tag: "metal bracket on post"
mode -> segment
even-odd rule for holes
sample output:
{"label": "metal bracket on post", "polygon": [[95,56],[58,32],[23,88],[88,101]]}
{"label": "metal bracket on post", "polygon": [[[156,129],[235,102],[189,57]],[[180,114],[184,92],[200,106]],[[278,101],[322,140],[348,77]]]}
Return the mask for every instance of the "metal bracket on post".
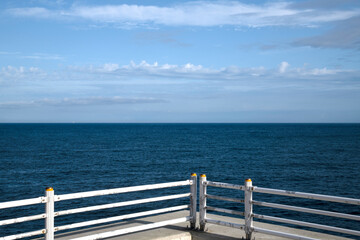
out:
{"label": "metal bracket on post", "polygon": [[192,173],[191,176],[192,184],[190,187],[191,196],[190,197],[190,216],[191,218],[190,223],[191,223],[190,227],[191,229],[195,229],[196,227],[196,216],[197,210],[196,212],[197,206],[197,177],[196,173]]}
{"label": "metal bracket on post", "polygon": [[199,193],[199,202],[200,220],[200,230],[203,231],[205,230],[205,226],[206,222],[205,223],[206,213],[206,193],[207,187],[204,183],[206,180],[206,176],[205,174],[201,174],[200,176]]}
{"label": "metal bracket on post", "polygon": [[246,240],[251,240],[252,236],[253,228],[253,216],[252,191],[252,183],[251,179],[246,179],[245,182],[245,190],[244,194],[245,199],[244,204],[245,212],[244,210],[245,220],[245,226]]}
{"label": "metal bracket on post", "polygon": [[47,200],[45,208],[46,213],[45,224],[46,231],[45,236],[45,240],[54,240],[54,191],[52,187],[48,187],[47,189],[46,187],[45,195]]}

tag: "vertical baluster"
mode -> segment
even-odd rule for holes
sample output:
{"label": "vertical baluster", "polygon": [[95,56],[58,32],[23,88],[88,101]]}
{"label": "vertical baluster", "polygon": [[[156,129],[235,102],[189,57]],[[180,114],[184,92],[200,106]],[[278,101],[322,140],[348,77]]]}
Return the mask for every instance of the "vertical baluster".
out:
{"label": "vertical baluster", "polygon": [[199,203],[200,219],[200,230],[203,231],[205,230],[205,226],[206,222],[205,223],[206,215],[206,193],[207,187],[204,183],[206,180],[206,176],[207,175],[204,174],[200,175],[199,196],[200,205]]}
{"label": "vertical baluster", "polygon": [[245,226],[246,240],[250,240],[252,236],[253,226],[253,213],[252,194],[252,183],[251,179],[246,179],[245,182],[244,206],[245,210],[244,212],[245,214]]}
{"label": "vertical baluster", "polygon": [[195,229],[196,227],[196,221],[197,197],[197,177],[196,173],[192,173],[191,176],[192,184],[190,187],[191,194],[190,201],[190,215],[191,219],[190,221],[191,225],[191,229]]}
{"label": "vertical baluster", "polygon": [[52,187],[48,187],[47,189],[46,187],[45,195],[47,200],[45,208],[46,213],[45,224],[46,231],[45,236],[45,240],[54,240],[54,191]]}

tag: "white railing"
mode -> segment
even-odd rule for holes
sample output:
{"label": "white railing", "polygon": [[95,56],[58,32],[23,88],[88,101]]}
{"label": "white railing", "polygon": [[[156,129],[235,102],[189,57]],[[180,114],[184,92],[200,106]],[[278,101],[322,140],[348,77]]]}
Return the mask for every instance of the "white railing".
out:
{"label": "white railing", "polygon": [[[187,209],[191,209],[189,216],[122,229],[97,234],[79,238],[77,240],[99,239],[111,237],[129,233],[151,229],[173,224],[190,221],[191,230],[196,228],[197,175],[192,173],[190,180],[174,182],[119,188],[104,190],[75,193],[59,195],[55,195],[53,188],[47,188],[43,197],[14,201],[0,203],[0,209],[11,208],[37,204],[45,204],[45,213],[36,215],[3,220],[0,221],[0,226],[42,219],[45,219],[45,227],[39,230],[8,236],[0,237],[0,240],[12,240],[44,234],[46,240],[53,240],[55,232],[117,221],[122,220]],[[261,228],[254,226],[253,218],[255,218],[307,227],[353,235],[360,236],[360,231],[282,218],[271,216],[261,215],[253,212],[254,205],[321,215],[360,221],[360,216],[356,215],[321,210],[287,205],[253,200],[253,192],[287,196],[334,202],[350,204],[356,205],[360,205],[360,199],[347,198],[316,194],[257,187],[252,185],[252,181],[249,179],[245,180],[245,185],[240,185],[208,181],[204,174],[200,176],[199,191],[200,230],[204,232],[206,224],[215,224],[240,229],[245,231],[246,239],[251,239],[254,232],[266,234],[293,239],[310,240],[315,239],[307,237]],[[54,221],[56,217],[85,212],[133,205],[138,204],[183,198],[190,197],[190,204],[169,207],[105,218],[59,226],[55,226]],[[190,192],[171,195],[126,201],[100,205],[69,209],[55,212],[54,209],[55,202],[75,199],[150,190],[183,186],[190,185]],[[244,197],[243,199],[207,194],[207,186],[239,190],[244,191]],[[241,224],[207,218],[207,211],[212,211],[236,215],[244,217],[245,223]],[[211,199],[234,202],[244,204],[244,212],[226,209],[207,205],[207,199]]]}
{"label": "white railing", "polygon": [[[78,239],[95,239],[111,237],[133,232],[141,231],[178,223],[189,221],[192,229],[196,227],[196,212],[197,190],[197,178],[196,174],[191,174],[190,180],[157,184],[145,185],[119,188],[104,190],[84,192],[60,195],[55,195],[53,188],[47,188],[44,197],[15,201],[6,202],[0,203],[0,209],[10,208],[38,204],[45,204],[45,213],[37,215],[4,220],[0,221],[0,226],[41,219],[45,219],[45,228],[39,230],[13,235],[0,237],[0,240],[12,240],[44,234],[46,240],[53,240],[55,232],[98,224],[151,215],[187,209],[190,209],[190,215],[185,217],[128,228],[110,232],[87,236]],[[54,218],[60,216],[97,210],[134,205],[137,204],[161,201],[190,197],[190,205],[182,205],[159,209],[106,218],[60,226],[55,226],[54,222]],[[54,209],[55,202],[74,199],[133,192],[158,189],[183,186],[190,185],[190,192],[186,193],[157,197],[121,202],[94,206],[71,209],[55,212]]]}
{"label": "white railing", "polygon": [[[239,185],[207,181],[205,174],[200,175],[199,189],[200,230],[204,231],[206,223],[214,224],[236,228],[244,230],[246,235],[246,239],[251,239],[254,232],[266,234],[293,239],[310,240],[314,240],[314,238],[306,237],[282,232],[261,228],[254,226],[253,219],[256,218],[295,225],[308,227],[347,234],[358,236],[360,236],[360,231],[335,227],[331,226],[312,223],[264,215],[253,213],[253,206],[256,205],[275,208],[321,215],[343,218],[351,220],[360,221],[360,216],[356,215],[300,207],[257,201],[253,200],[253,192],[287,196],[342,203],[356,205],[360,205],[360,199],[356,199],[317,194],[298,192],[289,191],[252,186],[251,178],[246,180],[244,185]],[[244,199],[239,199],[207,194],[207,186],[241,190],[244,191]],[[246,224],[237,224],[218,220],[210,219],[206,216],[207,210],[243,216]],[[244,203],[244,212],[242,212],[226,209],[209,206],[207,206],[207,199],[213,199],[240,203]]]}

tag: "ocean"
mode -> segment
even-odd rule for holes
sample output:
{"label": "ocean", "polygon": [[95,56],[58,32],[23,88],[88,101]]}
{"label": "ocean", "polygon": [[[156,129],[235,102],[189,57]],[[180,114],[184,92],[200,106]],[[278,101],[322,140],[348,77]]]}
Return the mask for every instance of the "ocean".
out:
{"label": "ocean", "polygon": [[[43,196],[46,187],[50,186],[54,188],[55,194],[61,194],[182,180],[189,179],[192,172],[199,174],[205,173],[208,180],[239,184],[243,185],[245,178],[251,178],[255,186],[356,198],[360,198],[360,124],[0,124],[0,202],[18,200]],[[55,220],[55,226],[138,211],[142,211],[187,202],[181,199],[170,202],[153,203],[65,216]],[[163,194],[174,194],[188,191],[188,188],[173,189],[115,195],[60,202],[56,204],[56,211],[76,207],[155,196]],[[342,204],[254,193],[254,199],[278,203],[342,212],[352,214],[360,214],[360,206]],[[257,213],[360,230],[359,222],[336,218],[255,206],[253,211]],[[42,204],[0,211],[0,220],[41,213],[45,210]],[[42,220],[0,227],[0,237],[12,234],[40,229],[44,226]],[[208,200],[210,205],[242,211],[243,205],[212,200]],[[241,197],[243,193],[209,187],[208,193],[226,196]]]}

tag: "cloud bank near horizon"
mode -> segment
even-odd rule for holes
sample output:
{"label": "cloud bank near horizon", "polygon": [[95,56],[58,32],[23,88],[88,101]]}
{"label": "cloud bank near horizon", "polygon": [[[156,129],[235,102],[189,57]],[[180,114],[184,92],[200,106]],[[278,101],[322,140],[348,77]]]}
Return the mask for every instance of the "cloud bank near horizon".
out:
{"label": "cloud bank near horizon", "polygon": [[[281,113],[271,121],[281,122],[281,116],[288,115],[287,121],[293,122],[302,121],[308,122],[355,121],[359,108],[351,104],[360,100],[358,93],[360,89],[360,72],[355,70],[301,67],[297,67],[285,61],[270,70],[263,67],[253,68],[243,68],[232,66],[216,69],[188,63],[183,65],[151,63],[143,62],[124,65],[110,63],[94,66],[71,66],[53,71],[48,71],[32,67],[3,67],[0,71],[0,86],[4,95],[0,97],[0,113],[2,122],[35,121],[40,117],[47,122],[65,122],[69,121],[84,122],[176,122],[180,121],[187,122],[244,122],[261,121],[260,118],[250,117],[254,115],[262,116]],[[309,117],[290,118],[291,114]]]}
{"label": "cloud bank near horizon", "polygon": [[126,98],[118,96],[107,97],[93,96],[94,97],[74,98],[70,98],[54,99],[46,98],[34,100],[22,101],[14,101],[0,102],[0,108],[6,108],[29,107],[53,106],[81,106],[92,105],[90,106],[99,105],[104,105],[135,104],[158,103],[162,103],[167,102],[161,99],[149,98]]}
{"label": "cloud bank near horizon", "polygon": [[[0,71],[0,84],[21,82],[19,80],[35,80],[40,81],[50,79],[56,80],[61,78],[56,78],[53,76],[59,74],[64,81],[69,81],[76,80],[76,76],[84,74],[95,74],[93,78],[106,79],[114,79],[112,81],[148,79],[150,83],[154,79],[166,79],[172,82],[172,79],[191,80],[195,81],[198,80],[210,81],[214,80],[219,81],[228,81],[244,80],[248,81],[254,78],[272,79],[273,78],[285,78],[289,81],[303,79],[326,79],[341,78],[344,80],[360,75],[359,70],[335,68],[333,69],[325,67],[321,68],[312,68],[305,64],[300,67],[293,67],[286,61],[280,62],[276,68],[266,68],[262,66],[247,68],[236,66],[230,66],[219,68],[210,68],[189,63],[183,65],[171,64],[159,64],[158,62],[150,63],[143,61],[136,63],[132,61],[127,65],[120,65],[116,63],[107,63],[100,65],[69,66],[53,72],[40,69],[36,67],[16,67],[12,66],[2,67]],[[91,79],[82,81],[85,83],[90,83]]]}

